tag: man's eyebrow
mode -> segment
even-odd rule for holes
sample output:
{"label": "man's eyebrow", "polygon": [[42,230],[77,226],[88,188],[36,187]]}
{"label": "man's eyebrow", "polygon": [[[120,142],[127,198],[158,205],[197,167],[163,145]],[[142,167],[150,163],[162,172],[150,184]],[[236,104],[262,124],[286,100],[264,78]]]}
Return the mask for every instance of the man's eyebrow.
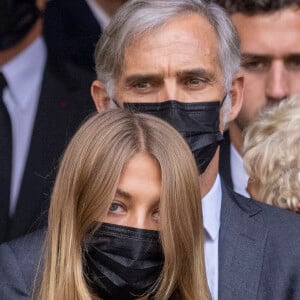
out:
{"label": "man's eyebrow", "polygon": [[241,58],[241,62],[242,64],[252,60],[271,60],[272,58],[272,56],[267,54],[260,54],[246,53],[242,53]]}
{"label": "man's eyebrow", "polygon": [[126,199],[129,200],[132,198],[130,194],[128,192],[121,190],[123,189],[117,188],[116,192],[116,196],[118,196]]}
{"label": "man's eyebrow", "polygon": [[212,80],[215,78],[215,74],[205,69],[201,68],[198,68],[194,69],[190,69],[178,71],[177,74],[178,77],[204,77],[210,80]]}
{"label": "man's eyebrow", "polygon": [[291,53],[293,54],[289,54],[285,56],[285,60],[289,60],[290,61],[295,60],[299,61],[297,60],[300,60],[300,53]]}
{"label": "man's eyebrow", "polygon": [[[149,73],[147,74],[134,74],[129,76],[125,79],[125,83],[126,85],[130,85],[138,82],[149,81],[163,81],[163,76],[159,74]],[[182,70],[177,72],[176,73],[177,77],[204,77],[208,79],[209,80],[213,80],[215,79],[215,75],[207,70],[201,68],[197,68],[195,69]]]}
{"label": "man's eyebrow", "polygon": [[[270,62],[275,58],[271,55],[265,54],[257,54],[243,53],[241,59],[241,66],[243,66],[254,61],[265,62]],[[300,61],[300,53],[289,53],[283,57],[283,60],[287,62]]]}
{"label": "man's eyebrow", "polygon": [[137,82],[150,81],[159,81],[163,80],[163,78],[162,76],[157,74],[153,74],[149,73],[150,74],[136,74],[128,76],[125,80],[125,84],[129,85]]}
{"label": "man's eyebrow", "polygon": [[[242,59],[251,59],[255,58],[262,59],[272,59],[273,57],[272,55],[266,54],[247,53],[246,53],[241,53]],[[299,58],[300,56],[300,52],[296,52],[294,53],[289,53],[283,57],[286,59],[287,58]]]}

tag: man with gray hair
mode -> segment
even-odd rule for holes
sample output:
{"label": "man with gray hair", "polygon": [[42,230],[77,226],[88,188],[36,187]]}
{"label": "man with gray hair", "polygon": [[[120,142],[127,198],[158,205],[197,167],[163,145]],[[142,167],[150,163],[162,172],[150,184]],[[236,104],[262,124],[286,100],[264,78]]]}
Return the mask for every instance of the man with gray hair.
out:
{"label": "man with gray hair", "polygon": [[199,169],[206,240],[204,248],[207,277],[212,299],[300,299],[300,243],[298,231],[300,227],[300,218],[289,213],[245,198],[235,193],[222,183],[218,174],[219,146],[226,123],[235,119],[239,112],[242,104],[243,76],[238,73],[240,63],[239,42],[233,26],[224,11],[218,5],[202,0],[133,0],[124,5],[114,17],[99,41],[95,53],[97,80],[92,83],[91,92],[98,112],[115,105],[138,112],[150,113],[164,119],[173,125],[186,139],[194,155]]}

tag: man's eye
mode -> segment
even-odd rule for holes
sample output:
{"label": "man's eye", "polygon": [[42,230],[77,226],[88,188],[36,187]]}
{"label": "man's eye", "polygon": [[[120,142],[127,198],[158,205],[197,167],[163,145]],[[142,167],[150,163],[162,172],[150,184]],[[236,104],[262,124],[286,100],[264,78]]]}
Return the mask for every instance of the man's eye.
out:
{"label": "man's eye", "polygon": [[189,80],[186,82],[190,85],[198,85],[202,83],[203,81],[202,80],[197,78],[194,78]]}
{"label": "man's eye", "polygon": [[189,78],[184,80],[184,86],[185,84],[186,88],[195,89],[200,89],[204,87],[206,83],[206,80],[201,78]]}
{"label": "man's eye", "polygon": [[146,82],[137,82],[139,83],[135,83],[134,86],[135,88],[140,89],[146,89],[150,87],[151,87],[150,83]]}
{"label": "man's eye", "polygon": [[285,61],[286,68],[289,70],[300,70],[300,55],[299,57],[297,56],[298,57],[293,57],[289,59],[287,59],[286,63]]}

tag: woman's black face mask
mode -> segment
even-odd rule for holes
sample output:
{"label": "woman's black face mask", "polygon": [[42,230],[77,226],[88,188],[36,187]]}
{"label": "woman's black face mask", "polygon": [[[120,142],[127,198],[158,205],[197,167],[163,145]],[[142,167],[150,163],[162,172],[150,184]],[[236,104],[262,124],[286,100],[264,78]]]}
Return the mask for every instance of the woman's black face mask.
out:
{"label": "woman's black face mask", "polygon": [[85,274],[87,283],[95,294],[106,300],[128,300],[140,298],[149,292],[153,287],[159,278],[163,265],[164,260],[158,231],[140,229],[104,223],[100,227],[89,240],[87,244],[87,251],[84,256],[85,266]]}
{"label": "woman's black face mask", "polygon": [[[226,97],[225,95],[221,102],[217,101],[211,102],[207,102],[185,103],[174,100],[156,103],[124,103],[124,108],[136,113],[144,113],[153,115],[164,120],[173,126],[185,139],[193,153],[200,174],[204,172],[214,156],[218,147],[223,140],[223,136],[220,131],[219,127],[220,109]],[[115,99],[114,102],[118,105]]]}

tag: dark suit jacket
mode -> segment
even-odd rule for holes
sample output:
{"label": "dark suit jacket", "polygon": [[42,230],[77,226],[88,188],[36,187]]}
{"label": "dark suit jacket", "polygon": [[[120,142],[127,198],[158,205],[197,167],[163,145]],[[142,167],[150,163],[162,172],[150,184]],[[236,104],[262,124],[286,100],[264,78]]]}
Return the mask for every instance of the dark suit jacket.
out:
{"label": "dark suit jacket", "polygon": [[[235,193],[223,185],[221,225],[219,240],[219,299],[223,300],[300,300],[300,237],[299,233],[300,219],[298,215],[245,198]],[[0,246],[0,299],[13,300],[28,299],[32,288],[32,284],[40,257],[44,235],[43,231],[32,235]]]}
{"label": "dark suit jacket", "polygon": [[77,65],[84,67],[92,71],[94,68],[94,52],[95,46],[101,34],[101,28],[85,0],[50,0],[47,4],[44,16],[44,35],[48,48],[62,61],[67,59],[70,60]]}
{"label": "dark suit jacket", "polygon": [[18,239],[5,243],[0,246],[0,300],[29,300],[34,291],[34,286],[36,283],[36,289],[38,289],[42,272],[43,258],[43,244],[46,232],[43,228],[39,230]]}
{"label": "dark suit jacket", "polygon": [[219,166],[219,170],[221,177],[223,180],[227,185],[228,186],[233,189],[233,182],[231,172],[230,152],[230,144],[229,130],[225,131],[223,135],[224,139],[221,145],[220,150]]}
{"label": "dark suit jacket", "polygon": [[[9,240],[21,235],[29,232],[45,224],[44,220],[47,216],[47,211],[49,204],[49,196],[54,179],[57,162],[69,140],[84,119],[90,112],[95,110],[89,91],[91,82],[93,78],[93,74],[82,70],[70,64],[59,63],[52,59],[48,58],[44,73],[40,97],[29,150],[14,217],[10,222],[0,222],[0,243],[5,240]],[[0,212],[2,221],[8,219],[8,215],[2,216]]]}
{"label": "dark suit jacket", "polygon": [[226,300],[230,299],[263,300],[300,300],[300,216],[294,213],[250,199],[244,197],[227,188],[223,184],[222,191],[221,226],[219,236],[219,299]]}

